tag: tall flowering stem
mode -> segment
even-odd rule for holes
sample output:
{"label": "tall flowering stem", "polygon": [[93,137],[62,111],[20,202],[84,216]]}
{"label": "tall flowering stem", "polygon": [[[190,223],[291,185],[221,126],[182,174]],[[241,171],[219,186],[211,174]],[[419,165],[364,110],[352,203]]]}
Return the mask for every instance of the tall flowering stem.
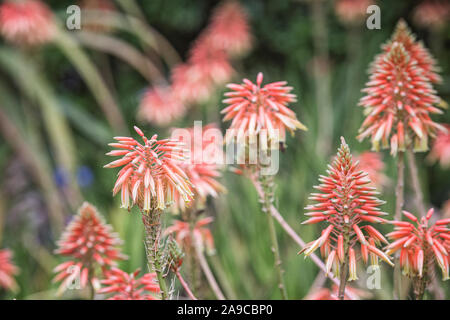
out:
{"label": "tall flowering stem", "polygon": [[434,274],[434,266],[436,261],[442,272],[442,276],[444,281],[449,279],[450,230],[450,218],[438,220],[432,226],[430,223],[434,210],[430,209],[425,216],[419,219],[414,215],[406,211],[402,211],[406,218],[411,221],[393,221],[392,223],[395,227],[394,231],[386,235],[394,241],[386,247],[387,253],[400,252],[400,266],[403,270],[403,274],[412,278],[413,280],[414,291],[416,299],[422,299],[426,289]]}
{"label": "tall flowering stem", "polygon": [[[252,174],[257,174],[261,188],[261,195],[262,211],[267,215],[271,244],[271,249],[274,255],[275,263],[278,279],[278,285],[283,299],[287,299],[287,294],[283,278],[283,271],[281,267],[281,262],[275,227],[271,213],[271,209],[274,197],[274,173],[267,169],[267,159],[272,160],[272,152],[276,152],[279,145],[285,143],[287,129],[292,135],[296,129],[308,130],[298,119],[296,115],[288,106],[289,103],[296,102],[296,95],[291,93],[292,87],[287,86],[287,82],[280,81],[263,85],[263,73],[258,73],[255,83],[245,78],[242,84],[230,84],[226,86],[232,91],[225,93],[226,98],[223,102],[229,105],[220,112],[225,114],[223,121],[232,121],[226,136],[226,142],[236,141],[239,146],[243,146],[244,154],[237,155],[245,158],[244,168]],[[257,160],[252,163],[252,157],[257,153]]]}
{"label": "tall flowering stem", "polygon": [[156,273],[161,292],[162,299],[164,300],[168,299],[168,292],[167,285],[165,279],[163,275],[165,270],[165,262],[166,258],[165,255],[164,250],[162,250],[160,239],[161,239],[161,211],[156,210],[148,214],[143,214],[142,218],[145,230],[145,246],[146,250],[147,258],[151,265],[152,270]]}
{"label": "tall flowering stem", "polygon": [[[423,152],[428,150],[428,140],[435,137],[439,132],[445,131],[445,127],[433,121],[430,115],[443,113],[438,107],[443,107],[442,100],[437,96],[432,84],[441,81],[435,61],[422,43],[416,41],[415,37],[410,31],[404,21],[400,20],[390,40],[383,47],[383,52],[376,57],[370,69],[370,80],[364,90],[366,94],[360,101],[360,105],[365,108],[366,118],[362,124],[358,138],[362,140],[370,135],[373,149],[390,148],[392,156],[398,153],[397,166],[396,208],[394,218],[400,221],[404,198],[404,180],[405,152],[411,153],[408,154],[413,183],[419,208],[423,208],[423,198],[421,194],[418,176],[412,152]],[[395,286],[400,295],[401,290],[399,269],[396,268],[394,278]]]}
{"label": "tall flowering stem", "polygon": [[360,244],[361,258],[366,264],[370,258],[370,265],[378,265],[378,258],[393,266],[388,255],[377,248],[383,242],[388,243],[381,233],[368,223],[384,223],[385,219],[381,217],[387,214],[379,210],[379,206],[384,203],[376,197],[377,193],[375,188],[366,186],[371,183],[366,172],[358,169],[358,162],[354,163],[348,146],[343,138],[334,162],[327,171],[328,176],[321,176],[319,180],[321,184],[314,187],[322,193],[312,193],[310,199],[318,203],[306,207],[306,215],[311,217],[302,224],[313,224],[325,221],[328,225],[322,232],[321,237],[307,244],[302,251],[307,256],[319,248],[326,261],[327,275],[333,270],[334,275],[340,277],[340,283],[338,295],[339,299],[344,300],[346,281],[357,280],[356,244]]}
{"label": "tall flowering stem", "polygon": [[279,250],[275,226],[271,213],[271,207],[273,203],[274,199],[274,186],[273,175],[267,175],[261,174],[261,170],[259,173],[259,181],[262,187],[263,195],[260,200],[262,204],[262,211],[266,214],[269,228],[269,232],[272,245],[271,249],[274,255],[275,263],[275,267],[277,271],[278,281],[278,285],[283,299],[287,299],[287,293],[283,278],[283,272]]}
{"label": "tall flowering stem", "polygon": [[176,162],[184,160],[184,150],[180,142],[172,139],[158,140],[155,134],[149,140],[139,128],[133,127],[142,139],[143,144],[130,137],[115,137],[116,143],[109,144],[116,149],[106,155],[123,157],[104,166],[107,168],[122,167],[113,190],[114,195],[120,191],[122,207],[130,210],[133,205],[137,205],[141,212],[145,230],[145,243],[148,262],[157,276],[163,299],[167,299],[169,295],[163,272],[166,267],[166,255],[161,243],[162,228],[161,223],[161,216],[164,210],[177,198],[182,198],[186,204],[193,198],[190,182],[186,174]]}

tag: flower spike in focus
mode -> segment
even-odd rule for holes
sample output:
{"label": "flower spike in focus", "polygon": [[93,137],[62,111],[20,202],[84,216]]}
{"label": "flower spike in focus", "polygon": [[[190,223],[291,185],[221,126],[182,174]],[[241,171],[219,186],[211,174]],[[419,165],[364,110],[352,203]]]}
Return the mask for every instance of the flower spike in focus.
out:
{"label": "flower spike in focus", "polygon": [[161,140],[157,140],[156,134],[149,140],[138,127],[134,127],[135,131],[141,136],[143,143],[140,143],[133,138],[129,137],[115,137],[116,143],[108,144],[116,149],[106,154],[113,156],[123,156],[118,160],[114,161],[104,166],[106,168],[122,167],[118,174],[118,178],[113,190],[114,195],[121,191],[121,197],[122,207],[128,209],[135,204],[143,211],[148,212],[155,209],[163,210],[172,203],[177,196],[182,197],[185,202],[189,202],[193,196],[190,183],[186,174],[178,165],[176,161],[184,161],[184,149],[179,141],[169,139]]}
{"label": "flower spike in focus", "polygon": [[[230,84],[226,86],[232,91],[225,93],[226,99],[222,101],[229,105],[220,112],[225,115],[222,121],[227,121],[232,120],[230,127],[227,132],[226,141],[234,137],[257,136],[261,130],[266,130],[269,140],[284,142],[286,129],[293,133],[296,129],[308,130],[297,118],[295,112],[288,108],[288,104],[296,101],[296,95],[291,93],[292,87],[286,86],[286,81],[273,82],[262,86],[263,76],[262,72],[257,74],[256,84],[245,78],[242,84]],[[276,135],[276,130],[278,130],[278,135]]]}
{"label": "flower spike in focus", "polygon": [[378,248],[382,242],[388,243],[382,234],[371,225],[375,223],[386,223],[385,219],[381,217],[387,214],[379,210],[379,206],[384,203],[376,197],[378,193],[375,188],[368,186],[371,182],[366,172],[360,170],[357,163],[353,162],[350,149],[342,137],[342,142],[334,161],[327,171],[328,176],[320,176],[319,180],[321,184],[314,187],[320,192],[311,194],[309,199],[317,203],[310,205],[305,208],[308,212],[304,214],[311,217],[302,224],[314,224],[322,222],[327,225],[318,239],[307,244],[302,251],[307,256],[319,248],[326,262],[327,274],[333,271],[336,276],[344,267],[348,268],[349,281],[357,279],[356,250],[359,244],[362,259],[366,264],[369,260],[372,265],[378,264],[378,258],[393,266],[390,258]]}

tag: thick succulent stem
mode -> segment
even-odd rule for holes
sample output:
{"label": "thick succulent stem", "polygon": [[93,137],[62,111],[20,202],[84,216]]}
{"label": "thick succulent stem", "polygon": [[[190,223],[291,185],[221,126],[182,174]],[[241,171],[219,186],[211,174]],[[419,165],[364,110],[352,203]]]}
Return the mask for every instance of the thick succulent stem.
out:
{"label": "thick succulent stem", "polygon": [[274,255],[274,259],[275,267],[277,273],[278,279],[278,286],[281,293],[282,299],[287,300],[287,293],[283,278],[283,272],[281,264],[281,261],[275,227],[272,215],[271,214],[271,207],[273,202],[274,194],[274,186],[273,175],[263,175],[260,170],[259,174],[259,178],[261,185],[263,193],[261,200],[262,205],[262,209],[268,220],[269,232],[271,240],[271,249]]}
{"label": "thick succulent stem", "polygon": [[148,263],[152,270],[156,273],[161,293],[161,298],[164,300],[168,299],[168,294],[167,285],[163,274],[164,268],[164,253],[160,245],[161,231],[161,211],[157,210],[154,210],[147,213],[142,214],[145,230],[145,244]]}

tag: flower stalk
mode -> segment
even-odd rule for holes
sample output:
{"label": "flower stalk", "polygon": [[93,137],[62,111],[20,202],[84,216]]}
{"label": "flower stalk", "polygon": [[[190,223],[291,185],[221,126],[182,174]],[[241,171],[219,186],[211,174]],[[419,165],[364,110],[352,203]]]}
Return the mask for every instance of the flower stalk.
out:
{"label": "flower stalk", "polygon": [[281,265],[281,261],[278,243],[276,233],[274,222],[271,213],[271,207],[273,202],[274,196],[274,179],[273,175],[267,175],[263,174],[260,169],[259,174],[259,179],[262,189],[262,196],[260,200],[262,204],[262,210],[264,214],[266,214],[268,223],[270,236],[271,240],[271,249],[273,253],[274,257],[274,261],[275,267],[277,273],[278,281],[278,286],[281,293],[282,299],[288,300],[287,293],[283,278],[283,270]]}
{"label": "flower stalk", "polygon": [[164,255],[164,251],[160,244],[161,234],[161,215],[162,211],[156,209],[142,214],[143,221],[145,229],[145,243],[147,258],[152,270],[156,273],[159,286],[160,287],[161,297],[163,300],[167,300],[169,297],[169,295],[165,278],[163,274],[165,267]]}

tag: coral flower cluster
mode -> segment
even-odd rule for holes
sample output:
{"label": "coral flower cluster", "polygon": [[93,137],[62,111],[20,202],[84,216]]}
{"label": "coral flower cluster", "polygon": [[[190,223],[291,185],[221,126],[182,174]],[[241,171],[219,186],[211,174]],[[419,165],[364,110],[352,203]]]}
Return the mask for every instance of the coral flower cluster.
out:
{"label": "coral flower cluster", "polygon": [[370,224],[386,222],[381,216],[387,215],[378,208],[384,202],[377,198],[375,188],[367,186],[370,182],[368,174],[358,169],[358,164],[353,162],[349,147],[342,137],[342,142],[332,166],[329,165],[328,176],[321,176],[319,180],[321,184],[314,187],[321,192],[311,194],[310,200],[318,202],[304,208],[309,212],[304,214],[311,217],[303,224],[315,224],[324,221],[327,225],[318,239],[307,244],[302,251],[307,257],[319,247],[322,255],[326,260],[326,266],[328,274],[333,269],[336,276],[342,271],[347,272],[343,268],[348,267],[349,275],[348,280],[358,280],[356,268],[357,260],[355,248],[359,243],[362,260],[367,263],[370,257],[371,265],[376,265],[379,258],[391,265],[390,258],[378,248],[382,242],[388,243],[382,234]]}
{"label": "coral flower cluster", "polygon": [[113,190],[114,195],[120,191],[122,207],[129,209],[135,204],[143,211],[148,212],[155,209],[162,210],[172,203],[176,197],[181,197],[185,202],[189,202],[193,196],[190,183],[186,174],[179,166],[176,162],[185,160],[184,155],[184,149],[179,141],[169,139],[161,140],[157,140],[157,134],[148,139],[139,128],[134,127],[135,130],[143,140],[143,144],[130,137],[115,137],[116,143],[108,144],[112,147],[117,149],[106,154],[112,156],[120,156],[123,157],[104,166],[106,168],[122,167],[118,174],[118,177]]}
{"label": "coral flower cluster", "polygon": [[360,170],[368,173],[373,186],[379,189],[383,186],[388,184],[389,179],[384,173],[385,165],[383,161],[380,153],[372,152],[363,152],[354,158],[355,162],[358,161]]}
{"label": "coral flower cluster", "polygon": [[189,223],[183,221],[175,220],[172,226],[168,227],[165,231],[165,235],[174,234],[176,241],[185,248],[188,248],[194,245],[201,248],[205,248],[211,253],[214,249],[214,242],[213,237],[210,230],[206,226],[210,224],[214,219],[211,217],[206,217],[197,221],[192,229],[192,235],[193,239],[191,239],[191,228]]}
{"label": "coral flower cluster", "polygon": [[379,150],[380,144],[385,148],[390,148],[393,155],[400,151],[404,151],[408,146],[413,144],[415,151],[424,151],[428,149],[428,137],[435,137],[437,131],[446,130],[443,126],[435,122],[430,118],[430,114],[441,113],[441,110],[436,107],[441,101],[435,94],[431,82],[437,81],[433,63],[425,48],[416,43],[405,27],[404,22],[400,22],[391,42],[384,46],[385,53],[378,56],[372,66],[370,80],[367,84],[367,88],[363,90],[366,94],[360,101],[360,105],[364,107],[367,116],[362,125],[358,138],[362,140],[370,136],[374,150]]}
{"label": "coral flower cluster", "polygon": [[64,256],[70,257],[71,260],[64,262],[57,266],[53,271],[58,274],[54,277],[54,282],[62,281],[59,292],[66,290],[68,284],[72,283],[75,279],[79,277],[81,287],[85,287],[90,282],[95,286],[96,277],[95,273],[97,268],[101,268],[103,272],[116,265],[117,261],[122,260],[126,258],[117,247],[121,242],[117,235],[112,231],[112,227],[104,222],[103,218],[94,206],[86,202],[80,207],[77,215],[73,219],[66,228],[58,244],[58,248],[54,253]]}
{"label": "coral flower cluster", "polygon": [[117,268],[113,268],[107,272],[105,279],[100,282],[104,286],[96,292],[100,294],[114,294],[107,300],[157,300],[158,298],[154,294],[158,294],[160,290],[158,285],[155,281],[156,275],[155,273],[147,273],[140,277],[138,277],[141,269],[137,269],[134,273],[129,274]]}
{"label": "coral flower cluster", "polygon": [[[221,140],[221,133],[215,124],[209,124],[202,127],[182,128],[172,130],[172,138],[179,140],[184,144],[189,155],[187,159],[178,163],[180,167],[186,174],[193,187],[196,201],[204,201],[207,196],[217,197],[218,194],[226,191],[225,187],[220,184],[217,180],[221,175],[219,170],[223,162],[223,152]],[[177,199],[178,208],[182,210],[185,206],[183,199]],[[181,133],[179,137],[177,133]]]}
{"label": "coral flower cluster", "polygon": [[450,125],[445,125],[446,131],[442,131],[438,134],[432,147],[431,151],[429,155],[429,159],[433,161],[439,161],[440,165],[444,168],[450,168]]}
{"label": "coral flower cluster", "polygon": [[145,93],[142,99],[141,99],[138,116],[143,119],[160,126],[167,125],[185,114],[186,110],[186,106],[173,94],[170,87],[166,86],[159,86],[148,89]]}
{"label": "coral flower cluster", "polygon": [[229,60],[233,57],[247,52],[251,44],[251,37],[247,20],[247,16],[243,7],[236,1],[226,1],[215,9],[211,21],[204,31],[198,37],[189,53],[187,61],[176,66],[171,71],[171,85],[166,88],[151,88],[143,98],[140,105],[140,114],[143,119],[158,125],[166,125],[184,115],[186,111],[186,106],[207,101],[218,85],[228,82],[234,71]]}
{"label": "coral flower cluster", "polygon": [[238,141],[247,136],[257,136],[262,130],[266,133],[269,140],[281,141],[285,141],[286,129],[292,133],[297,129],[307,130],[306,128],[297,118],[295,112],[288,107],[289,103],[296,102],[296,95],[291,93],[292,87],[286,86],[287,82],[283,81],[270,83],[262,86],[263,78],[263,74],[259,73],[256,80],[256,84],[245,78],[242,84],[228,84],[227,87],[232,91],[225,93],[226,99],[222,101],[229,105],[220,112],[224,115],[223,121],[227,121],[232,120],[226,136],[227,143],[232,137],[237,137]]}
{"label": "coral flower cluster", "polygon": [[[309,294],[305,297],[305,300],[338,300],[338,286],[334,285],[331,289],[327,288],[321,288],[314,291]],[[354,300],[367,299],[371,297],[370,292],[348,286],[346,288],[346,292],[350,292]],[[345,295],[343,300],[353,300],[346,295]]]}
{"label": "coral flower cluster", "polygon": [[423,0],[414,10],[413,15],[413,19],[416,24],[422,27],[427,28],[434,30],[439,30],[443,28],[449,20],[450,16],[450,2],[443,0],[444,1],[436,0]]}
{"label": "coral flower cluster", "polygon": [[6,249],[2,249],[0,252],[0,288],[5,288],[3,289],[15,291],[17,290],[17,284],[14,279],[14,275],[16,275],[20,270],[13,264],[12,259],[12,254],[10,250]]}
{"label": "coral flower cluster", "polygon": [[438,220],[433,224],[429,221],[432,217],[434,210],[430,209],[426,215],[419,220],[416,216],[404,210],[403,213],[411,222],[405,221],[393,221],[392,224],[395,225],[395,230],[387,235],[393,241],[386,249],[389,254],[400,250],[400,258],[399,262],[405,275],[422,278],[426,274],[433,274],[434,264],[436,261],[442,272],[443,280],[449,280],[450,226],[450,218]]}
{"label": "coral flower cluster", "polygon": [[337,16],[342,23],[350,25],[355,25],[362,24],[365,20],[367,16],[367,8],[371,5],[375,3],[370,0],[337,0],[335,3],[335,11]]}
{"label": "coral flower cluster", "polygon": [[248,23],[248,18],[246,13],[237,1],[225,1],[217,7],[214,12],[209,26],[205,32],[206,42],[212,47],[223,50],[230,56],[242,55],[249,50],[252,42],[250,30]]}
{"label": "coral flower cluster", "polygon": [[18,45],[27,46],[34,46],[43,44],[52,40],[56,31],[51,11],[45,4],[37,0],[20,0],[16,1],[6,1],[0,5],[0,33],[10,42]]}

